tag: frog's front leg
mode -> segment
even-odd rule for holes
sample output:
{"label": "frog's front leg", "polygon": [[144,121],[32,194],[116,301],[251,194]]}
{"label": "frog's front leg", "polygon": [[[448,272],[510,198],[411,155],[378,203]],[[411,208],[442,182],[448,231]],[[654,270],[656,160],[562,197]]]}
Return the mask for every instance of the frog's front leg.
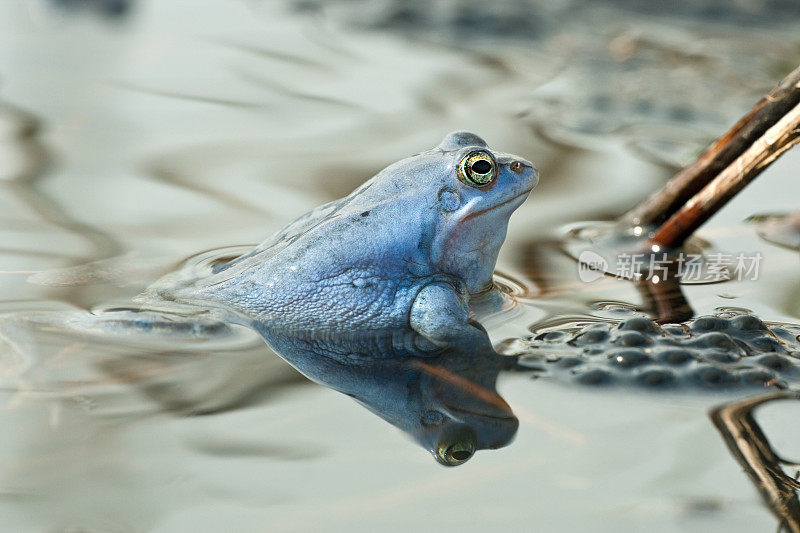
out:
{"label": "frog's front leg", "polygon": [[435,282],[426,286],[418,293],[411,307],[410,314],[410,324],[411,328],[438,347],[463,347],[471,350],[492,349],[490,341],[485,331],[470,321],[468,304],[465,297],[452,284],[441,282]]}

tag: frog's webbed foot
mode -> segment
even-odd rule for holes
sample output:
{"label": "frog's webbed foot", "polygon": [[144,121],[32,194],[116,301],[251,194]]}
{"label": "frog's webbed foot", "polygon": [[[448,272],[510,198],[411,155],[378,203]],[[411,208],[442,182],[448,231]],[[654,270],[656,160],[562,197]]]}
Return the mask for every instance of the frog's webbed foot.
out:
{"label": "frog's webbed foot", "polygon": [[491,343],[486,332],[480,325],[469,319],[469,310],[468,305],[461,293],[453,286],[447,283],[437,282],[426,286],[419,292],[412,305],[409,318],[411,328],[435,345],[441,347],[455,347],[472,350],[492,350]]}

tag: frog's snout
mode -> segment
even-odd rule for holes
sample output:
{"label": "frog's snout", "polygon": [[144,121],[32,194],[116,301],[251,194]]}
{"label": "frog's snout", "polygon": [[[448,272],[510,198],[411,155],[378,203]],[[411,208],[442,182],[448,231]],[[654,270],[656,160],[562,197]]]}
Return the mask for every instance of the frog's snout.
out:
{"label": "frog's snout", "polygon": [[528,190],[532,190],[538,183],[539,179],[539,173],[532,163],[531,163],[521,158],[519,159],[514,159],[506,163],[507,170],[516,175],[516,180],[521,180],[525,185]]}

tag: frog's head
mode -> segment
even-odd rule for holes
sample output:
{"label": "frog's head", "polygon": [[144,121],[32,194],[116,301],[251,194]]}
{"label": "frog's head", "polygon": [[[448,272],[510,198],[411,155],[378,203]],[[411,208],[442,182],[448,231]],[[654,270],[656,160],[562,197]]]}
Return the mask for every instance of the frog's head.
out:
{"label": "frog's head", "polygon": [[[444,466],[458,466],[470,459],[477,450],[502,448],[512,441],[517,431],[519,423],[511,408],[495,390],[497,370],[487,376],[474,376],[472,369],[464,369],[451,373],[447,367],[419,364],[423,371],[420,389],[424,410],[421,415],[419,425],[413,435],[422,446],[428,449],[437,461]],[[502,357],[492,354],[491,359]]]}
{"label": "frog's head", "polygon": [[478,293],[490,287],[498,252],[505,238],[509,217],[525,200],[538,181],[538,175],[531,162],[516,156],[491,150],[481,138],[469,132],[452,132],[434,149],[394,163],[356,190],[350,197],[350,210],[371,213],[364,207],[391,206],[384,233],[394,240],[405,241],[411,234],[421,239],[413,244],[435,271],[461,279],[470,293]]}
{"label": "frog's head", "polygon": [[446,136],[434,151],[441,159],[429,172],[430,183],[425,184],[429,198],[435,194],[437,215],[429,252],[429,258],[437,270],[457,277],[464,281],[470,293],[481,292],[490,286],[499,250],[505,238],[509,217],[525,200],[538,182],[538,173],[529,161],[513,155],[490,150],[482,139],[468,132],[454,132]]}

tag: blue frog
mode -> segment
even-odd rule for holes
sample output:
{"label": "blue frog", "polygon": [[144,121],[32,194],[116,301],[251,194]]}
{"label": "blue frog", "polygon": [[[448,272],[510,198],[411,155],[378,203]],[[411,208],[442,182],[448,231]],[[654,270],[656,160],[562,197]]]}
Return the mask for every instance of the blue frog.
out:
{"label": "blue frog", "polygon": [[415,347],[424,352],[459,343],[485,344],[487,338],[481,328],[469,321],[469,297],[490,290],[498,252],[504,240],[510,215],[525,201],[538,181],[538,174],[531,163],[519,157],[489,149],[483,139],[469,132],[452,132],[435,148],[392,164],[345,197],[319,207],[297,218],[250,252],[223,263],[202,274],[182,272],[164,279],[149,290],[147,295],[185,304],[211,305],[232,312],[227,319],[260,328],[302,331],[318,338],[358,332],[409,328],[418,334]]}

